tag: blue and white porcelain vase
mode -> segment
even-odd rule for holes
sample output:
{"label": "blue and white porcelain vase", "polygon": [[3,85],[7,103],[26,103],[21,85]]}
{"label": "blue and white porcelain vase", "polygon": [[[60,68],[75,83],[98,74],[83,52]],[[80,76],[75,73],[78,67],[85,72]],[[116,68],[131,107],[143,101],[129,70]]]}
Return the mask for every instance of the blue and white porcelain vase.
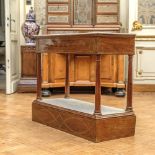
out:
{"label": "blue and white porcelain vase", "polygon": [[34,35],[38,35],[39,33],[40,27],[36,22],[36,18],[33,8],[31,7],[27,15],[26,14],[26,19],[23,25],[22,26],[22,32],[25,39],[25,43],[29,45],[32,44],[32,45],[35,44],[35,40]]}

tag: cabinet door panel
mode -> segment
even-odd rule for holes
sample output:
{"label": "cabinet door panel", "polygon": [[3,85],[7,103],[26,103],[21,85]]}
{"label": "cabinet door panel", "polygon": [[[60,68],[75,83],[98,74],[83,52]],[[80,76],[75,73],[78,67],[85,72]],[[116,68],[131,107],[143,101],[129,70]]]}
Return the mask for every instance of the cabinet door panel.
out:
{"label": "cabinet door panel", "polygon": [[91,60],[91,56],[75,56],[75,80],[78,81],[90,81],[90,70]]}
{"label": "cabinet door panel", "polygon": [[61,81],[59,82],[64,81],[65,77],[66,69],[65,65],[66,67],[66,56],[62,54],[55,54],[55,74],[54,72],[55,76],[55,83],[57,81]]}
{"label": "cabinet door panel", "polygon": [[115,73],[114,72],[114,57],[112,56],[102,56],[101,59],[101,81],[104,82],[114,82]]}
{"label": "cabinet door panel", "polygon": [[91,25],[92,23],[92,0],[74,0],[74,24],[77,25],[83,25],[81,24]]}
{"label": "cabinet door panel", "polygon": [[[65,81],[66,71],[66,56],[63,54],[55,54],[49,53],[45,55],[42,55],[43,63],[43,82],[46,83],[46,82],[50,83],[63,82]],[[74,55],[70,55],[70,82],[74,82],[74,68],[75,64],[74,59]]]}
{"label": "cabinet door panel", "polygon": [[36,57],[35,48],[31,47],[31,48],[26,47],[22,47],[22,59],[21,57],[22,61],[22,77],[36,77]]}
{"label": "cabinet door panel", "polygon": [[137,78],[146,79],[154,79],[155,77],[155,67],[153,67],[154,65],[152,64],[155,64],[154,62],[155,58],[155,48],[153,49],[147,49],[148,48],[141,50],[142,49],[137,49],[136,58],[137,62],[136,65],[136,69],[135,69],[137,72]]}
{"label": "cabinet door panel", "polygon": [[42,54],[42,81],[43,83],[47,83],[50,82],[49,79],[49,74],[51,73],[48,71],[52,69],[50,68],[49,67],[49,61],[48,61],[50,57],[50,55],[46,53]]}

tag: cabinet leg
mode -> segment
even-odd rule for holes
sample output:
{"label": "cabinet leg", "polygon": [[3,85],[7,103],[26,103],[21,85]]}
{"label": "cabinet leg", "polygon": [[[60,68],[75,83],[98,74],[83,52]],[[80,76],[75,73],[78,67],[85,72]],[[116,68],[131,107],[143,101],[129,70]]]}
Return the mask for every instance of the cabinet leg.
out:
{"label": "cabinet leg", "polygon": [[49,89],[44,88],[43,90],[42,88],[42,97],[47,97],[51,96],[51,93]]}
{"label": "cabinet leg", "polygon": [[120,97],[124,97],[125,95],[125,89],[123,88],[117,88],[116,93],[115,91],[115,96]]}

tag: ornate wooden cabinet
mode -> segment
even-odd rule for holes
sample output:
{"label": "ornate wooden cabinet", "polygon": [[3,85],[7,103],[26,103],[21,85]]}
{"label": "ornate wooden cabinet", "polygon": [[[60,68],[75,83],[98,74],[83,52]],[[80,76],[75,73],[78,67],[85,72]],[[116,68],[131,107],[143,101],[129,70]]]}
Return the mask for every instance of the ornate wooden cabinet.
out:
{"label": "ornate wooden cabinet", "polygon": [[[97,31],[118,32],[120,31],[119,17],[119,0],[47,0],[47,34],[64,33],[73,33],[93,31]],[[75,55],[71,55],[70,64],[70,76],[71,86],[95,86],[95,68],[94,57],[90,55],[79,55],[73,54]],[[53,54],[42,54],[43,60],[43,87],[45,88],[56,87],[60,87],[64,86],[65,76],[65,55],[61,54]],[[101,85],[107,87],[111,87],[123,89],[125,85],[124,82],[124,56],[112,56],[106,55],[108,56],[102,56],[101,61],[102,59],[101,66]]]}
{"label": "ornate wooden cabinet", "polygon": [[[74,33],[96,31],[116,32],[120,32],[119,13],[119,0],[47,0],[47,19],[46,32],[47,34],[64,33]],[[105,87],[109,87],[118,88],[120,95],[124,95],[123,87],[125,87],[124,80],[124,57],[116,55],[105,55],[101,57],[101,85]],[[71,86],[95,86],[95,65],[94,56],[90,55],[83,55],[75,54],[71,55],[70,64],[70,76]],[[43,78],[42,88],[64,87],[65,75],[65,54],[47,54],[42,54],[43,72],[42,78]]]}

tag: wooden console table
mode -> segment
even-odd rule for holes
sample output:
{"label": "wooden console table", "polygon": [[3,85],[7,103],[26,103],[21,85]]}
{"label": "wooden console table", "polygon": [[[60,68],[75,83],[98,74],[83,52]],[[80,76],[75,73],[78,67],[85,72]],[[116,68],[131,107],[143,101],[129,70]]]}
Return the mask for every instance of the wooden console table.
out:
{"label": "wooden console table", "polygon": [[[131,34],[111,33],[81,33],[77,34],[60,34],[52,35],[36,36],[37,45],[36,49],[37,57],[37,99],[33,102],[32,107],[32,120],[41,123],[61,130],[87,139],[96,142],[124,137],[133,136],[135,132],[135,127],[136,117],[133,111],[132,104],[132,59],[134,54],[135,48],[135,35]],[[128,55],[128,74],[127,97],[127,105],[125,110],[112,107],[101,106],[101,90],[100,69],[101,55]],[[84,101],[73,99],[70,98],[69,77],[69,73],[70,71],[69,66],[70,54],[76,54],[90,54],[96,56],[96,72],[95,95],[95,104]],[[65,98],[49,99],[42,99],[41,90],[42,77],[41,76],[41,53],[45,52],[58,53],[62,53],[66,54],[66,69],[65,92]]]}

